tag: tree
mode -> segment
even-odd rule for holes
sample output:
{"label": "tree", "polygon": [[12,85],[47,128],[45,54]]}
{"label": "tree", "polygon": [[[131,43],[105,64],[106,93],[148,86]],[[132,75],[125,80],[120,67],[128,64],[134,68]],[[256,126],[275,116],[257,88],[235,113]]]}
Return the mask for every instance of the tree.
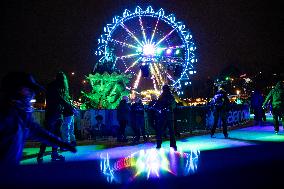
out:
{"label": "tree", "polygon": [[98,73],[94,74],[90,74],[86,78],[86,79],[90,84],[92,88],[91,92],[87,93],[88,92],[81,91],[82,95],[83,95],[82,99],[83,99],[82,109],[115,109],[119,103],[123,95],[124,96],[128,96],[130,92],[130,91],[126,89],[126,86],[129,82],[131,77],[130,73],[129,75],[123,74],[118,74],[114,72],[110,74],[106,72],[102,74]]}

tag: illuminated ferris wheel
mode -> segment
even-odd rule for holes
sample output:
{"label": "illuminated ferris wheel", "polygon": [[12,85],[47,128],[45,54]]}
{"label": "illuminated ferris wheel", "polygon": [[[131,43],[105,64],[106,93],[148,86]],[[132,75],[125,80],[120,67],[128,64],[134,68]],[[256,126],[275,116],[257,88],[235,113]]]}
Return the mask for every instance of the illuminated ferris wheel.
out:
{"label": "illuminated ferris wheel", "polygon": [[194,53],[196,49],[191,33],[182,22],[177,21],[173,14],[166,15],[162,8],[155,12],[150,5],[143,11],[138,5],[133,13],[126,9],[122,15],[114,17],[111,24],[107,24],[104,28],[104,32],[98,40],[98,47],[95,53],[99,60],[98,64],[102,65],[106,62],[112,62],[112,69],[121,73],[131,74],[132,78],[128,87],[137,91],[141,91],[151,89],[156,90],[160,90],[163,85],[167,84],[178,89],[190,82],[189,78],[190,74],[197,73],[194,69],[194,64],[198,61]]}

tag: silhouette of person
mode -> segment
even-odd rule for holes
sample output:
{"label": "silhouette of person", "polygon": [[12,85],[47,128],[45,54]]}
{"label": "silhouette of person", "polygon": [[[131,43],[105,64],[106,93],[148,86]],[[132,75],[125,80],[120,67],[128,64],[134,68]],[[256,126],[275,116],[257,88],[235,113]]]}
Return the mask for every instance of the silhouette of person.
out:
{"label": "silhouette of person", "polygon": [[[45,125],[48,130],[56,135],[61,137],[61,129],[63,122],[63,113],[64,107],[69,106],[71,102],[67,102],[65,98],[62,95],[62,91],[66,90],[65,89],[65,82],[66,77],[65,73],[60,71],[56,75],[56,76],[55,80],[54,80],[48,84],[46,92],[46,100],[45,121]],[[58,147],[54,146],[52,148],[51,161],[65,161],[65,157],[59,154],[58,151]],[[40,150],[38,154],[37,159],[38,163],[42,163],[44,154],[47,146],[46,144],[42,143],[40,146]]]}
{"label": "silhouette of person", "polygon": [[141,99],[137,97],[136,97],[135,101],[133,104],[132,103],[130,108],[131,110],[131,127],[133,128],[135,135],[133,142],[135,143],[139,143],[140,137],[142,134],[144,142],[148,141],[147,140],[145,129],[144,116],[144,106]]}
{"label": "silhouette of person", "polygon": [[128,101],[129,100],[127,96],[123,96],[122,99],[119,104],[117,110],[117,119],[119,123],[118,135],[117,140],[119,142],[126,142],[128,141],[125,135],[125,131],[126,127],[129,123],[130,115],[130,105]]}
{"label": "silhouette of person", "polygon": [[157,102],[157,98],[158,99],[156,95],[152,94],[151,96],[151,100],[148,105],[146,111],[147,113],[148,123],[149,129],[151,126],[154,130],[156,134],[157,133],[156,129],[158,120],[157,119],[156,111],[155,106]]}
{"label": "silhouette of person", "polygon": [[251,107],[254,114],[254,119],[256,123],[256,125],[260,125],[262,124],[263,112],[264,111],[262,107],[263,101],[264,103],[264,98],[261,93],[257,88],[252,95],[251,98]]}
{"label": "silhouette of person", "polygon": [[228,138],[227,125],[227,112],[229,104],[230,103],[225,90],[224,90],[222,86],[219,86],[219,87],[211,102],[210,102],[213,107],[213,111],[214,119],[213,127],[211,129],[211,138],[215,138],[215,136],[214,136],[219,120],[220,119],[221,119],[223,132],[225,138]]}
{"label": "silhouette of person", "polygon": [[266,97],[264,102],[263,103],[262,107],[265,108],[268,103],[271,102],[272,107],[272,111],[274,124],[274,128],[275,134],[278,134],[279,130],[279,121],[282,117],[282,125],[284,130],[284,122],[283,118],[284,114],[284,92],[283,81],[278,81],[274,88],[272,88]]}
{"label": "silhouette of person", "polygon": [[32,116],[33,109],[31,101],[35,97],[36,93],[44,92],[44,88],[36,82],[34,78],[31,74],[23,72],[9,72],[2,80],[1,86],[0,115],[0,164],[4,164],[7,166],[14,165],[18,165],[22,157],[23,150],[25,141],[27,137],[30,137],[46,144],[51,145],[55,147],[61,146],[73,152],[76,152],[76,148],[67,143],[63,141],[57,136],[49,132],[43,128],[36,122],[34,120]]}
{"label": "silhouette of person", "polygon": [[[63,141],[68,142],[75,146],[76,146],[76,139],[74,131],[74,119],[75,113],[77,113],[76,107],[72,104],[72,100],[70,94],[69,88],[69,84],[67,76],[63,73],[64,86],[63,87],[60,91],[60,94],[62,97],[67,103],[64,103],[63,112],[63,123],[61,127],[61,134]],[[64,151],[64,149],[60,149],[63,151]]]}
{"label": "silhouette of person", "polygon": [[162,88],[162,92],[157,101],[156,108],[157,106],[158,112],[158,121],[156,139],[157,137],[157,144],[156,148],[158,149],[161,148],[163,134],[167,128],[169,129],[170,141],[170,147],[174,148],[175,152],[177,149],[175,136],[174,125],[174,108],[176,107],[176,103],[173,95],[169,86],[165,84]]}

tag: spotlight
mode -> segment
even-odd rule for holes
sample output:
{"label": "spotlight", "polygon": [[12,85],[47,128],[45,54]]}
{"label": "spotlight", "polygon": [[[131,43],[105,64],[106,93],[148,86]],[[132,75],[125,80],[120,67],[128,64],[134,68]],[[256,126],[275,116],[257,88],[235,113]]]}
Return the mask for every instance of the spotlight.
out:
{"label": "spotlight", "polygon": [[175,52],[176,55],[179,55],[180,54],[180,50],[178,48]]}
{"label": "spotlight", "polygon": [[166,52],[167,55],[170,55],[172,53],[172,49],[167,49]]}
{"label": "spotlight", "polygon": [[150,44],[145,44],[147,45],[143,46],[143,54],[146,56],[153,56],[155,53],[155,49],[154,45]]}

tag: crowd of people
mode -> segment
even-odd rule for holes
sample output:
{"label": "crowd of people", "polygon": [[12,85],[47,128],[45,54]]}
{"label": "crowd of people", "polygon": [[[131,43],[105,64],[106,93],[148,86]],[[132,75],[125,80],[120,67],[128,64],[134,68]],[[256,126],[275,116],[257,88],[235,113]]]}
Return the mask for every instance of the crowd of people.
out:
{"label": "crowd of people", "polygon": [[[156,147],[161,149],[162,139],[167,137],[167,133],[170,138],[170,147],[177,149],[176,142],[177,133],[178,133],[175,122],[174,111],[177,104],[169,86],[165,85],[162,89],[162,94],[158,97],[152,93],[151,100],[147,106],[143,105],[141,98],[135,97],[132,104],[128,96],[123,96],[117,108],[117,118],[119,125],[117,135],[117,141],[123,143],[128,143],[130,138],[126,136],[126,128],[130,127],[133,133],[132,144],[138,144],[142,138],[144,142],[147,142],[149,135],[146,130],[150,128],[154,130],[157,144]],[[266,100],[264,100],[264,95],[257,89],[253,92],[250,101],[250,110],[254,115],[255,125],[262,125],[262,121],[266,121],[265,112],[266,104],[270,102],[273,106],[273,114],[275,129],[275,133],[277,134],[279,130],[279,121],[283,115],[283,89],[283,82],[278,82],[274,89],[267,95]],[[227,139],[229,138],[227,121],[229,112],[232,104],[229,100],[225,88],[221,84],[208,104],[213,114],[213,124],[210,130],[210,136],[214,139],[217,127],[222,127],[223,137]],[[145,129],[146,119],[147,116],[147,129]]]}
{"label": "crowd of people", "polygon": [[[0,89],[1,95],[0,103],[2,107],[0,111],[0,148],[1,152],[0,159],[0,164],[18,164],[21,160],[25,141],[28,136],[35,138],[41,142],[39,151],[37,157],[37,162],[42,164],[47,145],[52,146],[51,161],[65,161],[65,157],[60,154],[60,151],[68,151],[76,152],[76,137],[74,133],[74,117],[78,111],[73,104],[69,89],[69,83],[67,75],[61,71],[56,74],[55,79],[46,86],[46,88],[37,83],[32,75],[24,72],[13,72],[8,74],[3,78]],[[156,149],[161,148],[164,135],[168,131],[170,142],[170,147],[177,151],[176,139],[175,110],[177,104],[169,84],[162,87],[162,92],[159,97],[152,95],[148,106],[144,106],[141,98],[138,97],[131,103],[128,96],[123,96],[117,108],[117,120],[119,124],[116,135],[118,143],[125,143],[130,140],[126,135],[126,129],[128,125],[133,132],[132,144],[139,144],[142,136],[143,142],[148,142],[149,136],[145,127],[145,114],[147,114],[148,124],[156,133]],[[284,121],[283,117],[284,111],[284,91],[283,82],[279,81],[266,97],[259,90],[255,90],[251,97],[251,111],[253,112],[256,125],[262,125],[262,121],[265,120],[264,112],[268,104],[272,104],[272,109],[274,124],[274,130],[277,135],[279,131],[279,123],[282,119],[282,124],[284,129]],[[223,86],[219,86],[209,105],[212,108],[214,119],[213,125],[210,131],[210,137],[215,138],[216,127],[221,123],[224,137],[229,138],[227,126],[228,111],[231,103]],[[44,92],[46,96],[45,121],[43,127],[34,121],[32,115],[33,109],[31,105],[31,101],[38,92]],[[96,115],[96,124],[89,129],[95,141],[97,135],[108,135],[106,126],[101,115]]]}

